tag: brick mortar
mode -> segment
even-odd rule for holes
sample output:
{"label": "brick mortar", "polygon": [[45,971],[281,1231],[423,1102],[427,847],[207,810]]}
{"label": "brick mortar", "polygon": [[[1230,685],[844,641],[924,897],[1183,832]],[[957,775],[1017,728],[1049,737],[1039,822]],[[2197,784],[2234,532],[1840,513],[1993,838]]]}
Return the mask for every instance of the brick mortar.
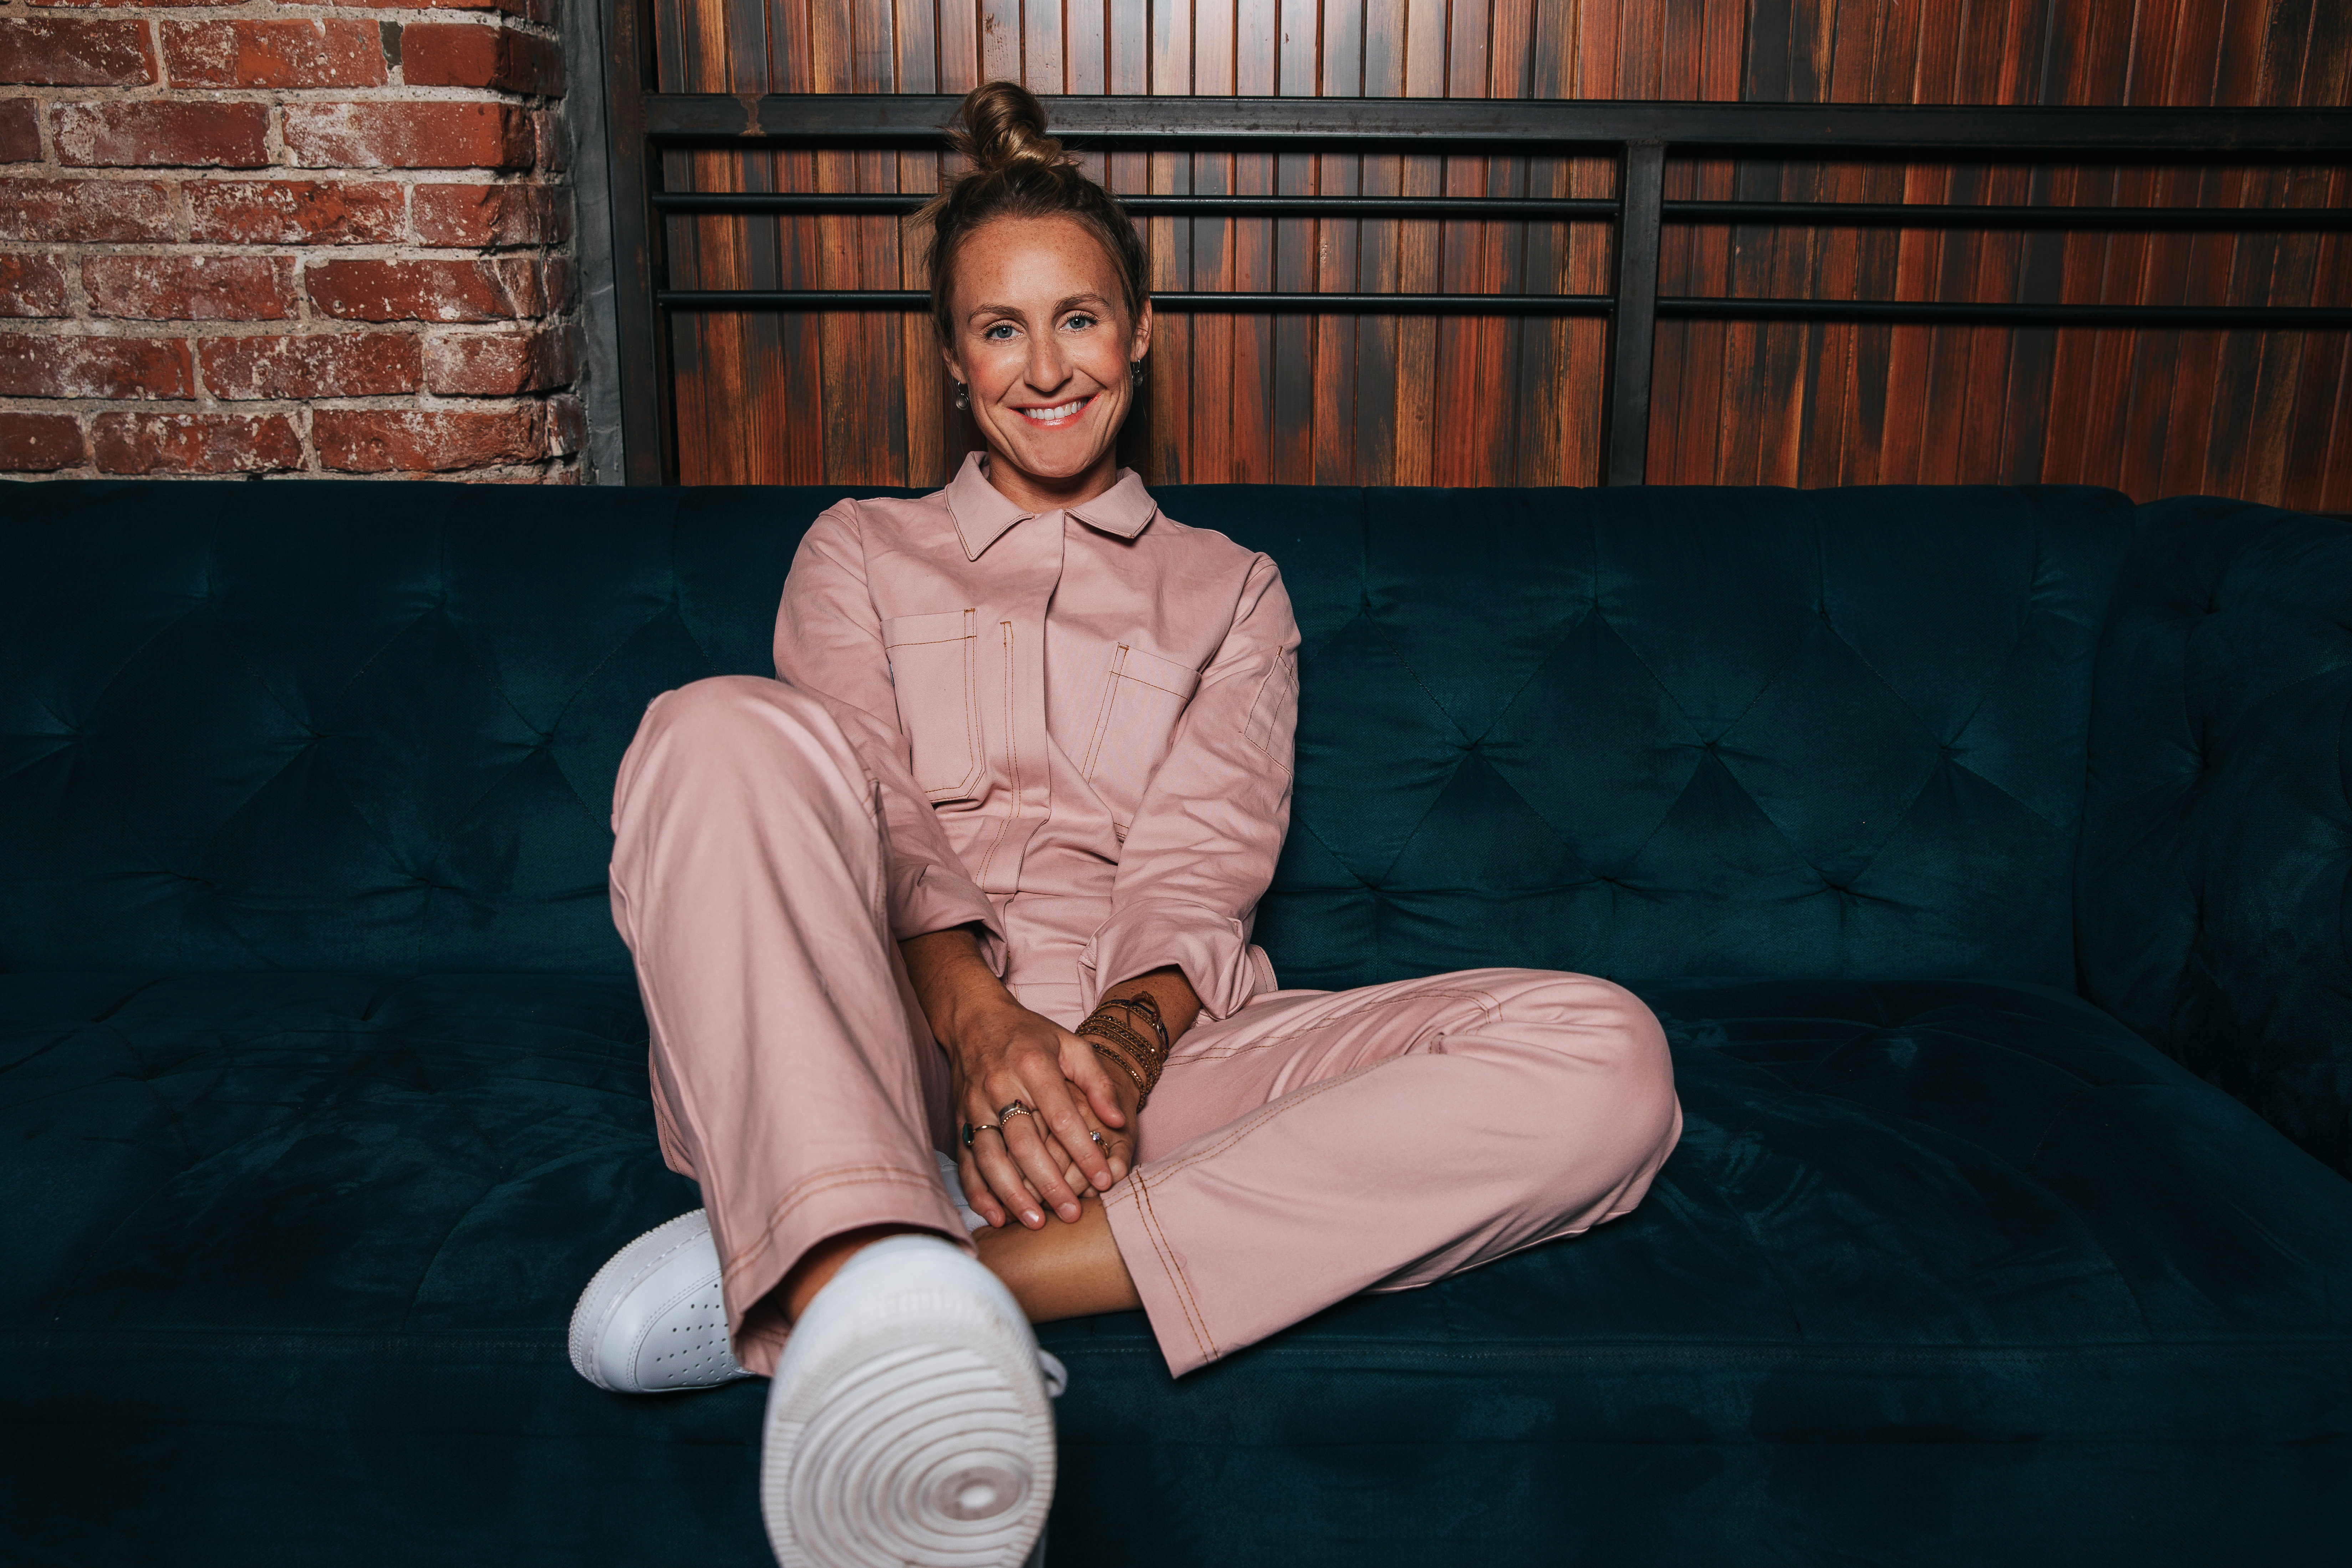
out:
{"label": "brick mortar", "polygon": [[[119,87],[0,84],[0,100],[32,100],[38,157],[0,166],[0,187],[30,186],[34,203],[51,185],[73,230],[33,231],[0,242],[0,260],[21,257],[56,265],[62,276],[63,316],[0,316],[0,337],[67,344],[127,340],[184,344],[189,396],[51,398],[0,393],[0,478],[98,477],[96,432],[109,416],[232,422],[233,429],[283,420],[300,449],[292,476],[325,474],[312,417],[319,412],[483,416],[525,422],[542,452],[557,429],[578,431],[576,382],[531,393],[467,397],[436,393],[435,345],[462,350],[468,342],[552,337],[553,360],[529,360],[533,371],[576,362],[580,318],[575,297],[537,317],[468,321],[349,319],[327,313],[312,298],[318,268],[331,263],[488,264],[489,283],[463,287],[486,293],[480,308],[514,309],[503,269],[528,267],[522,285],[542,292],[552,279],[565,279],[576,297],[568,174],[540,161],[543,153],[562,159],[562,97],[495,88],[409,84],[384,47],[385,37],[414,26],[467,27],[561,47],[556,26],[494,11],[295,4],[264,0],[194,7],[34,6],[26,0],[0,0],[0,22],[133,23],[157,80]],[[434,104],[494,106],[518,110],[517,142],[478,147],[481,153],[526,157],[526,167],[424,167],[395,164],[296,163],[288,143],[288,116],[341,105],[361,110]],[[167,42],[173,26],[280,21],[357,24],[374,36],[385,81],[376,86],[256,87],[173,82]],[[59,137],[58,113],[80,105],[263,106],[259,165],[68,163]],[[83,276],[83,263],[103,258],[156,261],[163,269],[109,268],[150,295],[185,284],[175,264],[194,259],[290,263],[285,317],[194,320],[103,315]],[[203,358],[205,346],[237,339],[289,339],[307,343],[398,338],[415,344],[398,351],[374,342],[357,374],[416,382],[415,392],[240,399],[213,386]],[[9,421],[26,415],[69,416],[84,440],[84,462],[53,473],[9,471]],[[102,226],[71,203],[71,186],[110,184],[160,189],[154,207],[126,195],[116,216],[128,223],[152,219],[153,237],[79,240],[58,236]],[[351,479],[429,477],[500,482],[572,481],[581,476],[577,451],[447,472],[421,468],[387,473],[336,473]],[[223,231],[304,228],[305,242],[194,238],[204,186],[316,186],[280,202],[212,207],[205,222]],[[500,219],[535,226],[520,242],[455,245],[421,238],[420,223],[490,223],[505,203],[545,191],[546,206]],[[407,126],[383,132],[366,125],[337,132],[341,153],[412,154],[422,146],[464,147],[460,130]],[[99,155],[158,153],[148,131],[101,125],[83,145]],[[416,193],[437,186],[489,188],[480,210],[443,201],[428,219]],[[375,297],[429,310],[436,295],[399,296],[362,293],[354,306]],[[464,373],[446,384],[496,384],[497,369]],[[55,381],[43,350],[39,385],[97,385],[99,381]],[[344,69],[366,55],[333,54],[331,45],[320,55]],[[362,284],[389,288],[402,277],[362,274]],[[422,449],[427,460],[447,460],[457,448]],[[126,349],[110,365],[148,363]],[[234,149],[232,128],[222,128],[214,145]],[[199,283],[201,303],[226,290]],[[339,225],[359,243],[333,243]],[[367,188],[340,199],[332,187]]]}
{"label": "brick mortar", "polygon": [[557,26],[493,9],[476,10],[449,7],[283,3],[278,0],[239,0],[231,4],[143,6],[133,5],[36,5],[26,0],[0,0],[0,18],[141,22],[152,26],[158,22],[336,20],[501,27],[554,43],[561,34]]}
{"label": "brick mortar", "polygon": [[561,103],[560,96],[529,95],[498,88],[388,83],[375,86],[257,87],[203,85],[172,86],[155,83],[113,87],[82,85],[0,84],[0,96],[35,94],[52,105],[96,102],[252,102],[289,107],[314,107],[343,99],[359,104],[437,101],[499,102],[518,106],[546,106]]}

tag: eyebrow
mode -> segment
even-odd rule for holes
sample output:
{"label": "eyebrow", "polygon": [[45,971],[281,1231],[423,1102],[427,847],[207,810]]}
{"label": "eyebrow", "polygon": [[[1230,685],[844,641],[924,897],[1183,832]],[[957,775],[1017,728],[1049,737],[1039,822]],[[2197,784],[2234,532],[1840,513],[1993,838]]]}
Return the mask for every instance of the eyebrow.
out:
{"label": "eyebrow", "polygon": [[[1057,302],[1052,313],[1057,315],[1080,305],[1093,305],[1099,308],[1108,308],[1109,301],[1098,293],[1087,291],[1067,297]],[[1016,307],[1005,304],[983,303],[967,312],[967,321],[991,314],[1020,316],[1024,313]]]}

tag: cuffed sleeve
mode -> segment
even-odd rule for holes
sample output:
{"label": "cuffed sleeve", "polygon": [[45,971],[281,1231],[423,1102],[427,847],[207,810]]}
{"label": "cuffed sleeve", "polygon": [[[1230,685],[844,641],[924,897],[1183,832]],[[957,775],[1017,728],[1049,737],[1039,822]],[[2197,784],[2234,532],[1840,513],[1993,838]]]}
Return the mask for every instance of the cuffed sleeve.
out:
{"label": "cuffed sleeve", "polygon": [[1179,966],[1212,1017],[1223,1018],[1276,983],[1269,963],[1250,941],[1256,908],[1272,878],[1289,818],[1297,695],[1297,661],[1299,635],[1275,563],[1261,554],[1247,575],[1231,630],[1203,674],[1167,756],[1151,778],[1123,847],[1113,889],[1113,910],[1079,960],[1083,1006],[1090,1010],[1107,988],[1155,968]]}
{"label": "cuffed sleeve", "polygon": [[892,933],[898,940],[969,923],[984,929],[983,954],[1000,977],[1006,972],[1009,955],[999,921],[987,897],[968,874],[912,773],[909,742],[900,728],[879,616],[866,582],[856,502],[845,500],[824,512],[803,539],[788,575],[775,627],[773,648],[777,678],[824,702],[852,744],[877,788],[890,851],[885,891]]}

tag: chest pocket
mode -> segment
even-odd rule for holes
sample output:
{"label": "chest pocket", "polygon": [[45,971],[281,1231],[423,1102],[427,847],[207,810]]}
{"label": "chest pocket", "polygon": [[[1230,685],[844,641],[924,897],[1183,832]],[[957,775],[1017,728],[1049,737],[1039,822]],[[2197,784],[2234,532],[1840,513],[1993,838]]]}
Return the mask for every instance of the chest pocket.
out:
{"label": "chest pocket", "polygon": [[1081,764],[1083,773],[1109,808],[1118,837],[1123,842],[1151,777],[1167,756],[1179,719],[1199,685],[1201,673],[1123,643],[1112,648],[1101,700]]}
{"label": "chest pocket", "polygon": [[977,694],[977,610],[965,610],[884,619],[881,626],[902,729],[910,741],[912,770],[918,786],[933,802],[967,798],[975,793],[984,768],[985,754]]}

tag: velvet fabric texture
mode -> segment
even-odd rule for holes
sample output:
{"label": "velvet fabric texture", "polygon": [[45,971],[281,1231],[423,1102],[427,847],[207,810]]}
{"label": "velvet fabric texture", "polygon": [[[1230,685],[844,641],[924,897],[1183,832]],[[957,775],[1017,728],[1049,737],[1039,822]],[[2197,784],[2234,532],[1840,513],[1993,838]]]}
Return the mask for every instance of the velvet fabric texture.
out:
{"label": "velvet fabric texture", "polygon": [[2079,946],[2084,992],[2195,1071],[2248,1103],[2320,1159],[2352,1175],[2352,953],[2346,925],[2352,878],[2352,525],[2234,501],[2187,497],[2142,508],[2143,540],[2121,586],[2102,649],[2087,822],[2081,853]]}
{"label": "velvet fabric texture", "polygon": [[[1145,1563],[2334,1563],[2352,1487],[2352,1185],[2198,1075],[2216,1079],[2324,1154],[2342,1128],[2342,732],[2339,526],[2208,502],[2145,510],[2086,490],[1161,491],[1171,514],[1276,554],[1305,628],[1297,821],[1257,933],[1289,984],[1345,985],[1484,961],[1585,969],[1633,983],[1666,1019],[1689,1129],[1633,1216],[1416,1292],[1359,1299],[1175,1384],[1136,1314],[1049,1326],[1045,1342],[1070,1364],[1053,1559]],[[570,1303],[613,1248],[698,1200],[655,1153],[636,994],[604,905],[611,776],[646,700],[702,674],[764,671],[769,618],[793,542],[834,491],[530,491],[297,483],[42,486],[0,526],[0,1338],[13,1352],[0,1421],[8,1561],[38,1563],[764,1563],[754,1489],[761,1385],[635,1400],[590,1388],[563,1359]]]}

